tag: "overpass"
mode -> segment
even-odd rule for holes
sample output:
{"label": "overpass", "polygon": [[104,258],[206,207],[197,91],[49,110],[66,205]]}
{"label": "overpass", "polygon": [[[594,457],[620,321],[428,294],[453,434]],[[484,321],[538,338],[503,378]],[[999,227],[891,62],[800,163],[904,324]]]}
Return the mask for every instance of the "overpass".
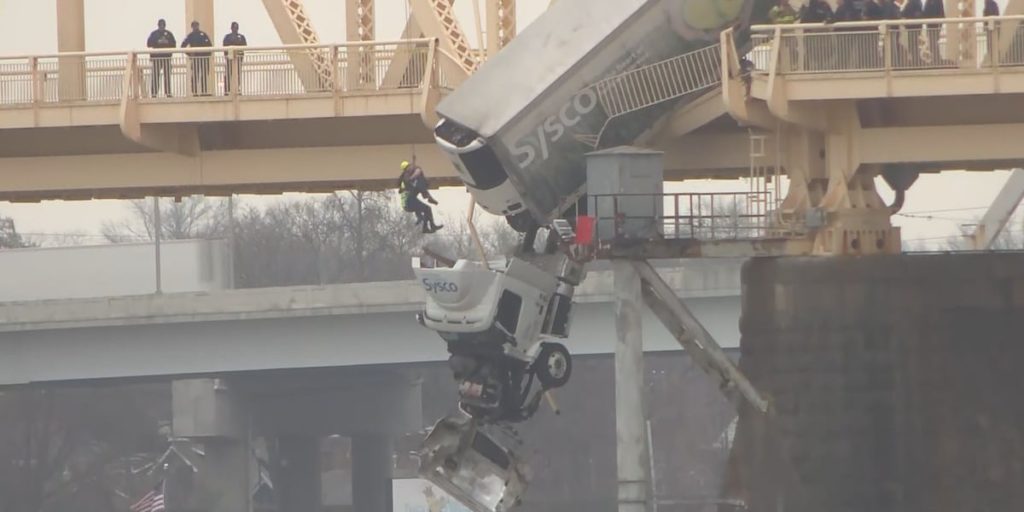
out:
{"label": "overpass", "polygon": [[[417,324],[413,314],[422,307],[423,291],[417,282],[397,281],[374,283],[213,291],[193,293],[0,303],[0,386],[91,379],[172,377],[266,370],[373,365],[447,360],[443,340]],[[683,266],[661,267],[662,273],[723,345],[737,348],[739,341],[739,260],[690,260]],[[595,270],[578,291],[569,348],[576,354],[612,353],[615,345],[611,271]],[[645,317],[646,351],[679,350],[679,345],[652,315]]]}

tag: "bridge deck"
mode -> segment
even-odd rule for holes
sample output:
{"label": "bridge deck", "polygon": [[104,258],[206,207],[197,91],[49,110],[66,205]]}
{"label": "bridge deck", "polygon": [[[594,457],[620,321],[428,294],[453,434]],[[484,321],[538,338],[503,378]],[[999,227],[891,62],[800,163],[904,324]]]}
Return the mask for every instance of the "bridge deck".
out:
{"label": "bridge deck", "polygon": [[[392,181],[396,161],[415,153],[436,170],[439,182],[454,182],[454,175],[433,146],[429,127],[434,121],[433,104],[465,78],[465,72],[429,38],[403,41],[290,46],[175,50],[168,58],[152,52],[76,53],[0,58],[0,184],[0,200],[79,199],[163,194],[331,191],[358,183],[381,187]],[[145,168],[148,173],[118,171]]]}

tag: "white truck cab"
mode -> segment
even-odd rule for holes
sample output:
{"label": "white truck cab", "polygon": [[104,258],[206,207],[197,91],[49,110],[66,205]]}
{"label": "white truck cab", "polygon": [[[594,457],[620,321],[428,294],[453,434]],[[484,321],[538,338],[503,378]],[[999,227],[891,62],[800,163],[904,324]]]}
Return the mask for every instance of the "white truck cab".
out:
{"label": "white truck cab", "polygon": [[423,325],[438,332],[450,344],[469,352],[483,352],[500,348],[504,355],[529,363],[536,355],[543,338],[565,338],[568,333],[569,316],[574,285],[560,280],[557,275],[546,271],[522,259],[512,258],[503,269],[491,270],[479,262],[458,260],[453,267],[428,266],[419,258],[413,258],[414,272],[428,295],[420,319]]}
{"label": "white truck cab", "polygon": [[511,217],[525,212],[525,203],[520,194],[509,180],[508,175],[485,139],[477,136],[467,136],[463,133],[457,133],[459,128],[452,123],[442,120],[435,128],[435,141],[452,163],[459,176],[480,207],[489,213],[500,216]]}

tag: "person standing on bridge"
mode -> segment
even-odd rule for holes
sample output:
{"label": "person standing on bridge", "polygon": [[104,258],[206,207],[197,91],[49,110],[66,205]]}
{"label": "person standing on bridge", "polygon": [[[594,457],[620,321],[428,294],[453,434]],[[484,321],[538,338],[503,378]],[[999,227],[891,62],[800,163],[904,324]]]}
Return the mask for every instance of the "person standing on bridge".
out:
{"label": "person standing on bridge", "polygon": [[[150,57],[152,65],[151,80],[151,93],[152,97],[156,97],[159,92],[160,77],[163,76],[164,93],[167,97],[171,97],[171,53],[151,53]],[[170,31],[166,30],[166,23],[164,19],[158,19],[158,28],[151,33],[147,42],[147,47],[152,49],[175,48],[177,44],[174,36]]]}
{"label": "person standing on bridge", "polygon": [[414,213],[417,219],[416,224],[422,224],[422,233],[433,233],[444,227],[435,223],[431,207],[419,200],[421,195],[432,205],[439,204],[429,193],[429,186],[424,173],[420,167],[403,160],[401,164],[401,174],[398,181],[398,187],[402,200],[403,207],[405,211]]}
{"label": "person standing on bridge", "polygon": [[984,5],[983,12],[983,16],[988,17],[999,17],[1000,13],[999,5],[993,0],[985,0]]}
{"label": "person standing on bridge", "polygon": [[[985,24],[986,30],[987,51],[986,62],[992,66],[995,62],[994,57],[999,50],[998,46],[995,44],[995,39],[999,31],[999,21],[993,21]],[[1000,6],[993,0],[985,0],[983,10],[983,16],[988,17],[996,17],[1000,16]]]}
{"label": "person standing on bridge", "polygon": [[[843,44],[838,45],[839,66],[847,66],[851,69],[860,69],[868,59],[865,58],[868,51],[874,52],[877,45],[877,36],[871,33],[866,33],[868,29],[864,27],[845,27],[833,29],[839,33],[843,34],[839,37]],[[840,23],[862,21],[861,13],[852,0],[839,0],[834,16],[834,21]]]}
{"label": "person standing on bridge", "polygon": [[[234,50],[233,55],[229,52],[225,52],[226,64],[226,76],[224,86],[226,95],[231,93],[232,87],[232,78],[237,76],[239,93],[242,79],[240,74],[243,55],[242,50]],[[231,31],[223,38],[223,47],[242,47],[247,46],[247,41],[244,35],[239,32],[239,24],[233,21],[230,26]]]}
{"label": "person standing on bridge", "polygon": [[[189,54],[192,75],[191,80],[191,90],[193,95],[198,95],[205,96],[209,95],[208,88],[210,58],[211,52],[196,52]],[[194,21],[190,24],[192,30],[182,43],[181,48],[208,48],[213,46],[211,41],[208,35],[200,29],[200,25],[198,21]]]}

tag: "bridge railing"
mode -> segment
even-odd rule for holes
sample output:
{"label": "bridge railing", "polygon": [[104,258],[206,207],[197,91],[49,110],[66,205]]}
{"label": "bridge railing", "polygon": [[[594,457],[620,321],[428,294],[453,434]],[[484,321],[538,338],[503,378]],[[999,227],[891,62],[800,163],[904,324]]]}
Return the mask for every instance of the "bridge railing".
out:
{"label": "bridge railing", "polygon": [[752,49],[746,58],[753,64],[753,72],[769,72],[774,58],[776,62],[775,72],[779,74],[800,74],[853,72],[931,70],[937,69],[974,71],[1024,65],[1024,16],[896,20],[824,24],[759,25],[752,27]]}
{"label": "bridge railing", "polygon": [[589,196],[589,213],[595,222],[594,237],[599,240],[607,240],[630,236],[630,233],[647,232],[654,238],[705,240],[744,240],[764,238],[770,235],[776,225],[772,220],[774,213],[769,206],[773,204],[771,191],[713,192],[646,194],[640,193],[594,194]]}
{"label": "bridge railing", "polygon": [[[34,56],[0,57],[0,108],[55,105],[117,103],[127,94],[140,101],[180,101],[198,98],[260,98],[322,94],[350,94],[395,91],[419,88],[438,69],[428,70],[432,48],[429,38],[390,42],[362,42],[328,45],[295,45],[266,47],[181,49],[131,52],[73,53]],[[130,90],[125,92],[126,74],[132,77]]]}

